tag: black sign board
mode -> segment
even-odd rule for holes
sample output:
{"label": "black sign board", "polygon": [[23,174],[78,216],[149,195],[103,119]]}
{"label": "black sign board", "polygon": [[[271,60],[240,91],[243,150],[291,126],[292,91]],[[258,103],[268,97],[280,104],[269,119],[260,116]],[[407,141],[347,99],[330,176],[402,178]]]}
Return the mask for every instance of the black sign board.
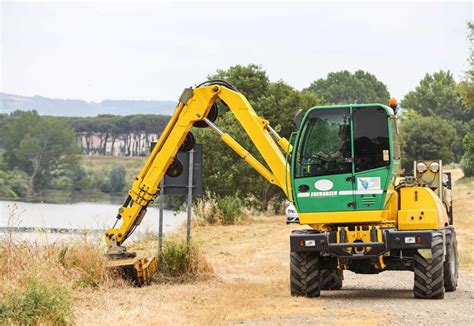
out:
{"label": "black sign board", "polygon": [[175,157],[183,164],[183,171],[178,177],[171,177],[165,174],[164,183],[164,195],[188,195],[188,189],[190,156],[191,152],[193,156],[193,171],[192,175],[193,179],[192,186],[192,196],[202,195],[203,191],[202,172],[203,148],[202,144],[196,144],[193,150],[186,152],[179,151]]}

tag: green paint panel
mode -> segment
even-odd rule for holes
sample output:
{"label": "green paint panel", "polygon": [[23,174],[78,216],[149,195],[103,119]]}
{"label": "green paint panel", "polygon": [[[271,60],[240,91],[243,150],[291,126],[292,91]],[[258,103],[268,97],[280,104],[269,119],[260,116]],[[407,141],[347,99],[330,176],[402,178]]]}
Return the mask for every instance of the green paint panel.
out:
{"label": "green paint panel", "polygon": [[339,211],[352,211],[354,199],[353,195],[341,197],[338,193],[342,192],[352,192],[353,185],[351,180],[352,174],[342,174],[330,176],[324,176],[301,178],[295,179],[296,190],[305,190],[304,188],[308,187],[308,191],[298,191],[295,198],[298,206],[298,211],[302,213]]}

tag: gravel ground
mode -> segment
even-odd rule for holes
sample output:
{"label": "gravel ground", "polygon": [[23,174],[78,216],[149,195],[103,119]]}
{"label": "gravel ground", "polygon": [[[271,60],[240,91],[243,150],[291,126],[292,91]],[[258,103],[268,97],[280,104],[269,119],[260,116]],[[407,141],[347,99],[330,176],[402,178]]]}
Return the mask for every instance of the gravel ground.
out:
{"label": "gravel ground", "polygon": [[345,272],[344,288],[340,291],[322,292],[322,300],[328,309],[355,308],[354,304],[358,307],[373,310],[380,314],[386,314],[391,316],[391,323],[400,324],[424,324],[437,325],[454,323],[462,325],[474,324],[473,310],[474,306],[474,275],[461,273],[456,292],[446,292],[444,300],[426,300],[414,299],[412,291],[413,283],[413,273],[407,272],[390,271],[375,275],[359,275],[349,272]]}
{"label": "gravel ground", "polygon": [[474,325],[473,309],[474,305],[474,274],[460,272],[457,291],[446,293],[444,300],[427,300],[415,299],[412,292],[413,276],[411,272],[388,271],[377,275],[359,275],[345,271],[345,276],[343,289],[339,291],[322,291],[320,298],[310,300],[315,300],[324,313],[316,315],[312,314],[296,314],[273,319],[265,319],[249,320],[241,323],[251,325],[313,325],[317,324],[378,325]]}

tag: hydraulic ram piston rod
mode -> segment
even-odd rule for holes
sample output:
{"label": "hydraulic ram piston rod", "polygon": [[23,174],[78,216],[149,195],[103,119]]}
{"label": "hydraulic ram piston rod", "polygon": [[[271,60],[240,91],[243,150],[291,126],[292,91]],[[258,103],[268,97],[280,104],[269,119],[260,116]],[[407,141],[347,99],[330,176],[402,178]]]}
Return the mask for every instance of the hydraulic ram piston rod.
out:
{"label": "hydraulic ram piston rod", "polygon": [[275,183],[274,181],[273,174],[262,164],[250,153],[244,148],[234,139],[228,134],[224,132],[217,126],[207,118],[202,119],[215,131],[221,136],[221,140],[229,147],[235,152],[251,166],[261,175],[268,181],[273,184]]}

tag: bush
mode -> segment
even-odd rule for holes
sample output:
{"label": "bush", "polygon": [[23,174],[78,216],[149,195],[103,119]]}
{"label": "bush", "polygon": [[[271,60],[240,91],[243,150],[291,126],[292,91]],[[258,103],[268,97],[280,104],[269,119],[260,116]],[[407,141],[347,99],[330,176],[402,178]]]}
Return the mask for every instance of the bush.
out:
{"label": "bush", "polygon": [[226,225],[230,225],[235,224],[238,218],[243,215],[242,208],[242,203],[239,198],[230,196],[226,196],[217,200],[218,213],[222,222],[222,224]]}
{"label": "bush", "polygon": [[64,175],[62,176],[56,177],[52,179],[51,184],[51,188],[56,190],[60,190],[69,191],[73,188],[73,180],[68,176]]}
{"label": "bush", "polygon": [[112,279],[112,276],[106,268],[106,259],[98,247],[87,244],[79,246],[64,247],[58,254],[58,260],[68,274],[74,282],[74,287],[83,288],[96,288]]}
{"label": "bush", "polygon": [[8,199],[12,198],[14,199],[18,198],[18,196],[12,188],[9,183],[9,179],[10,175],[5,172],[0,170],[0,198],[4,198]]}
{"label": "bush", "polygon": [[461,165],[464,175],[468,177],[474,176],[474,122],[471,122],[470,127],[470,132],[465,136],[463,141],[464,145],[465,152],[461,160]]}
{"label": "bush", "polygon": [[8,199],[12,198],[15,199],[20,198],[25,196],[28,186],[28,182],[26,174],[24,172],[17,170],[8,171],[8,169],[2,170],[0,165],[0,197]]}
{"label": "bush", "polygon": [[211,225],[217,224],[230,225],[235,224],[239,219],[243,217],[243,203],[239,198],[231,196],[220,197],[216,197],[213,195],[208,193],[202,198],[197,201],[193,207],[194,214],[197,216],[199,223]]}
{"label": "bush", "polygon": [[126,169],[121,165],[114,165],[109,173],[109,184],[108,191],[111,193],[121,192],[125,185],[125,181]]}
{"label": "bush", "polygon": [[168,240],[164,242],[163,251],[158,258],[159,262],[158,267],[158,279],[185,281],[186,280],[193,280],[200,276],[209,275],[213,273],[213,269],[206,259],[197,245],[189,240],[189,242],[184,240],[180,241]]}
{"label": "bush", "polygon": [[25,289],[16,291],[2,298],[0,302],[0,323],[16,323],[24,325],[31,325],[47,323],[57,325],[65,325],[71,323],[74,318],[71,299],[67,288],[56,286],[49,286],[41,282],[35,278],[30,278]]}
{"label": "bush", "polygon": [[464,176],[466,177],[470,177],[474,176],[474,156],[463,155],[463,156],[460,163],[461,163],[461,167],[463,171]]}

